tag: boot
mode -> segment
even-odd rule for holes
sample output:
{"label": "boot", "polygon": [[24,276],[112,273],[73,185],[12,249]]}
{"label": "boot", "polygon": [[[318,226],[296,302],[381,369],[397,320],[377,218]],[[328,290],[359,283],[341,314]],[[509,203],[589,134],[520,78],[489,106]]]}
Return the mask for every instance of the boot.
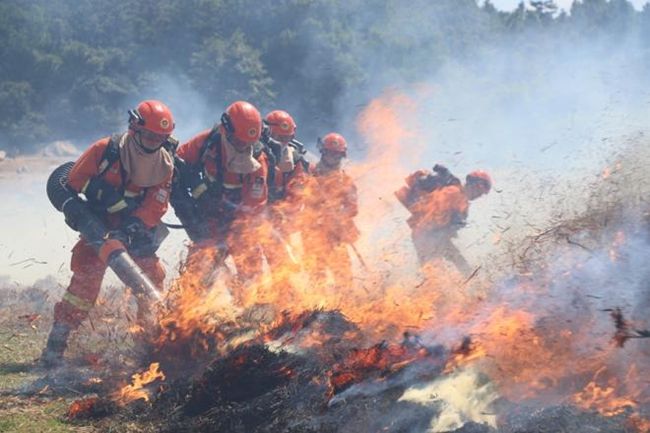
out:
{"label": "boot", "polygon": [[58,322],[54,322],[50,331],[46,345],[39,360],[39,364],[47,369],[61,365],[63,361],[63,355],[67,347],[68,339],[70,333],[72,329],[69,325]]}

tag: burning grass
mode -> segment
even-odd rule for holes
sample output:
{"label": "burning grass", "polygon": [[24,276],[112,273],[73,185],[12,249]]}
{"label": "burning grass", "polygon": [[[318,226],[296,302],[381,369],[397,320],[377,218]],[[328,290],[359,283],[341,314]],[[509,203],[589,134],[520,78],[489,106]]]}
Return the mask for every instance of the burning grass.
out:
{"label": "burning grass", "polygon": [[[281,260],[268,272],[243,280],[233,275],[232,264],[208,248],[193,251],[159,312],[157,328],[135,333],[121,318],[122,302],[106,301],[99,309],[118,304],[115,313],[92,317],[88,328],[122,349],[126,340],[134,350],[121,350],[113,357],[92,357],[74,370],[60,370],[32,387],[62,393],[67,386],[84,395],[93,392],[98,396],[77,399],[69,406],[67,417],[76,422],[105,416],[129,418],[136,412],[160,432],[317,432],[412,431],[501,432],[584,431],[648,431],[649,394],[645,379],[650,372],[641,316],[649,302],[639,298],[647,284],[645,227],[615,200],[589,208],[589,212],[558,219],[504,248],[509,254],[507,267],[495,259],[475,269],[491,268],[491,279],[483,279],[477,271],[468,279],[438,261],[416,270],[413,257],[401,246],[405,230],[387,230],[386,220],[396,211],[386,199],[402,178],[397,169],[379,177],[372,174],[400,160],[402,142],[412,138],[399,118],[417,108],[417,100],[391,91],[368,106],[359,120],[359,129],[372,140],[367,161],[349,171],[363,188],[361,222],[364,234],[358,245],[367,267],[354,264],[355,278],[343,286],[331,275],[315,278],[311,260]],[[285,245],[299,259],[318,251],[318,245],[304,245],[300,233],[319,217],[307,204],[293,228],[280,227]],[[623,160],[602,179],[611,193],[626,165]],[[27,332],[41,322],[37,314],[26,312],[21,319]],[[251,224],[248,242],[264,236],[265,224]]]}

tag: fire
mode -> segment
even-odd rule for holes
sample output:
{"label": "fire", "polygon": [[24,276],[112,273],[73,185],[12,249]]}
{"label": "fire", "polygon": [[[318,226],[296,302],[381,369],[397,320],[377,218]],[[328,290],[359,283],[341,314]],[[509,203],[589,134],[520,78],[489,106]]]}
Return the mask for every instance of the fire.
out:
{"label": "fire", "polygon": [[596,410],[601,414],[605,416],[612,416],[620,414],[631,408],[637,407],[637,403],[629,398],[616,396],[616,392],[617,384],[613,381],[608,385],[601,387],[592,381],[587,385],[583,391],[574,395],[574,403],[580,407],[590,410]]}
{"label": "fire", "polygon": [[132,383],[124,387],[112,396],[118,405],[124,406],[135,400],[142,399],[146,401],[151,400],[148,391],[142,387],[159,379],[161,380],[165,380],[165,376],[163,372],[159,370],[159,363],[155,362],[149,365],[148,370],[141,373],[136,373],[132,375]]}
{"label": "fire", "polygon": [[447,361],[447,365],[445,366],[444,373],[448,374],[457,368],[463,365],[468,364],[474,361],[485,357],[487,353],[484,347],[471,341],[470,337],[465,338],[460,346],[452,352],[451,358]]}
{"label": "fire", "polygon": [[601,381],[600,376],[607,372],[605,367],[604,367],[597,371],[593,378],[581,392],[574,394],[573,398],[573,402],[578,406],[588,410],[595,410],[605,416],[614,416],[625,412],[630,409],[637,407],[638,403],[632,397],[618,395],[622,387],[618,382],[617,378],[613,376],[605,379],[603,384],[599,386],[598,382]]}
{"label": "fire", "polygon": [[[368,145],[368,155],[364,163],[351,165],[346,170],[364,194],[359,197],[359,214],[356,218],[357,225],[362,228],[358,242],[333,256],[326,241],[314,233],[314,224],[319,224],[327,236],[338,235],[337,229],[326,229],[338,221],[337,215],[325,215],[322,204],[338,194],[336,184],[310,178],[301,183],[301,192],[294,201],[288,200],[275,204],[268,214],[237,223],[246,229],[238,230],[238,241],[256,251],[258,243],[274,260],[267,259],[270,271],[257,274],[240,262],[244,274],[254,274],[253,278],[243,281],[230,271],[230,265],[215,248],[206,248],[193,254],[174,283],[168,309],[160,319],[163,331],[156,343],[160,346],[175,344],[178,351],[195,353],[220,344],[224,323],[230,329],[250,318],[249,312],[261,304],[268,305],[266,316],[254,315],[252,329],[258,336],[262,327],[283,311],[299,313],[317,308],[340,311],[352,321],[380,339],[398,339],[404,327],[411,330],[423,329],[440,317],[436,309],[441,305],[450,306],[459,302],[464,296],[462,291],[448,291],[462,280],[453,273],[439,268],[423,271],[423,277],[415,275],[414,257],[395,256],[393,243],[402,241],[404,230],[394,230],[395,237],[387,239],[386,228],[398,205],[391,192],[400,185],[408,171],[395,170],[395,162],[415,164],[418,157],[411,142],[416,138],[410,119],[418,109],[418,100],[392,89],[370,102],[357,117],[357,127]],[[337,261],[352,260],[353,276],[342,283],[337,273],[325,274],[320,269],[324,261],[335,261],[325,264],[335,267],[344,266]],[[399,273],[390,276],[388,269],[400,269]]]}
{"label": "fire", "polygon": [[632,414],[627,421],[627,425],[633,430],[640,433],[646,433],[650,432],[650,420],[644,418],[637,414]]}
{"label": "fire", "polygon": [[[604,378],[604,367],[616,364],[615,350],[604,337],[595,340],[591,331],[596,319],[577,310],[555,312],[550,288],[557,279],[571,278],[573,269],[580,269],[582,262],[560,275],[547,275],[537,269],[516,275],[523,280],[508,288],[508,296],[480,278],[470,281],[440,261],[418,268],[412,248],[403,248],[408,234],[404,212],[392,196],[413,165],[422,166],[414,141],[419,137],[409,119],[419,108],[418,99],[392,89],[370,102],[359,115],[355,125],[367,144],[365,161],[346,168],[363,194],[359,197],[359,214],[355,220],[362,234],[354,245],[362,261],[346,246],[354,276],[342,284],[333,271],[321,272],[321,261],[331,258],[325,240],[310,232],[316,223],[325,228],[336,223],[335,216],[322,214],[323,188],[336,195],[336,187],[308,178],[301,186],[301,197],[278,204],[267,214],[237,222],[246,228],[236,231],[243,245],[251,246],[251,254],[261,246],[266,253],[262,273],[253,272],[254,265],[240,264],[237,270],[253,276],[244,280],[235,274],[232,257],[227,258],[216,248],[195,249],[174,283],[168,299],[168,307],[159,318],[161,331],[156,342],[161,354],[169,354],[168,360],[195,361],[201,355],[226,355],[254,340],[270,350],[285,350],[290,353],[316,353],[320,360],[330,360],[331,369],[325,374],[329,397],[365,381],[383,381],[415,363],[427,363],[433,357],[425,346],[400,341],[406,330],[452,347],[465,335],[471,336],[451,352],[439,371],[447,376],[469,366],[489,379],[500,396],[517,403],[535,399],[571,404],[609,416],[633,411],[643,400],[641,392],[629,385],[635,381],[612,374]],[[133,383],[121,389],[117,399],[123,403],[150,398],[143,385],[165,377],[155,362],[147,372],[133,376]],[[340,312],[355,328],[329,329],[316,323],[320,312]],[[609,250],[611,261],[617,261],[626,240],[625,232],[617,232]],[[244,354],[232,359],[232,370],[252,363]],[[284,366],[275,373],[291,378],[296,372]],[[506,243],[499,233],[492,238],[495,244]],[[641,432],[645,421],[639,417],[637,423]],[[340,235],[334,229],[327,236]]]}
{"label": "fire", "polygon": [[69,407],[65,417],[69,420],[72,420],[83,417],[92,412],[98,404],[100,400],[99,397],[95,396],[74,401]]}
{"label": "fire", "polygon": [[366,349],[354,349],[346,359],[339,363],[335,364],[330,372],[328,372],[329,387],[328,395],[332,396],[348,388],[353,384],[364,381],[371,377],[382,378],[400,371],[415,361],[429,357],[430,353],[426,348],[414,346],[409,344],[391,345],[380,343]]}

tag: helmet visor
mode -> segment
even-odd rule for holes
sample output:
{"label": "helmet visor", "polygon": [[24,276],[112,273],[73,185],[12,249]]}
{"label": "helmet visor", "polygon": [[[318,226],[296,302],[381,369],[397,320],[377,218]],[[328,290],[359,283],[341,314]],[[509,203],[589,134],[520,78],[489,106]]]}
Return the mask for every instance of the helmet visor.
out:
{"label": "helmet visor", "polygon": [[139,136],[138,144],[142,146],[144,150],[151,152],[155,152],[167,141],[171,134],[161,134],[155,133],[143,128],[138,128],[136,131]]}
{"label": "helmet visor", "polygon": [[278,141],[283,143],[287,143],[294,139],[295,138],[295,134],[272,134],[272,138],[273,138]]}

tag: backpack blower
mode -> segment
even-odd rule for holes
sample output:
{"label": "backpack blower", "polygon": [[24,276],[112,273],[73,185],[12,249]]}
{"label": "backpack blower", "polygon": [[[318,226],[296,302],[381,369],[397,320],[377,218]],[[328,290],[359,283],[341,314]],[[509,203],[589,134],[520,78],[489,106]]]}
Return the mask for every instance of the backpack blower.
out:
{"label": "backpack blower", "polygon": [[79,232],[84,239],[96,250],[100,259],[110,267],[124,284],[129,287],[137,294],[143,294],[158,301],[162,299],[159,291],[148,277],[129,255],[123,243],[116,239],[108,238],[108,230],[98,217],[90,211],[86,202],[74,191],[67,186],[68,176],[75,162],[67,162],[55,169],[47,180],[47,194],[50,201],[55,208],[64,214],[66,223],[74,230]]}

